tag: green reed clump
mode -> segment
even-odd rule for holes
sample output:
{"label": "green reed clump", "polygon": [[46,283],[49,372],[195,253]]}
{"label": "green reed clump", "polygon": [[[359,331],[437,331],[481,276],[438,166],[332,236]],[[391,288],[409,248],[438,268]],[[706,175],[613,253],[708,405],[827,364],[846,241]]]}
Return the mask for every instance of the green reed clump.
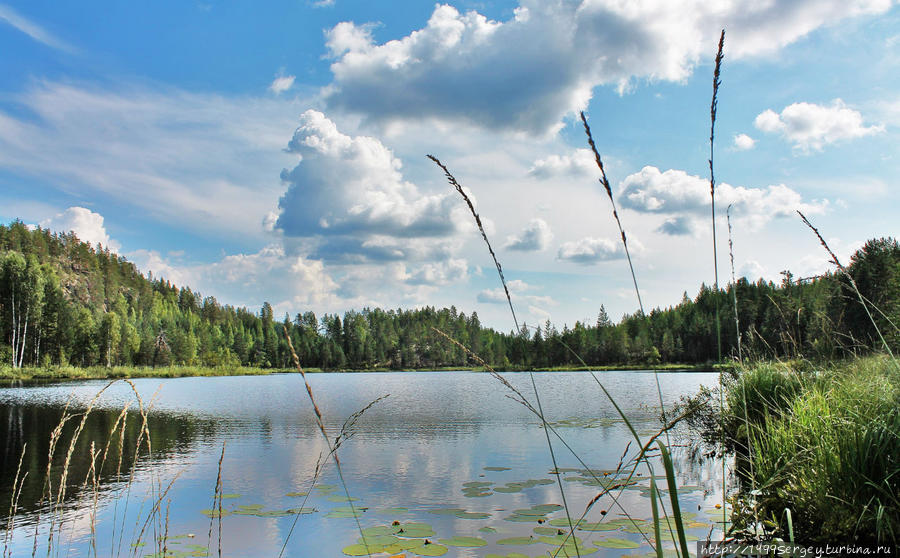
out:
{"label": "green reed clump", "polygon": [[[887,357],[875,356],[839,364],[806,378],[772,367],[758,367],[748,371],[727,389],[728,406],[724,422],[729,438],[734,442],[749,438],[749,459],[753,465],[751,482],[758,488],[754,492],[743,491],[742,502],[734,519],[736,528],[759,533],[759,528],[753,528],[753,516],[745,511],[754,508],[767,532],[788,537],[788,527],[784,509],[791,510],[793,535],[796,540],[814,542],[876,542],[897,544],[900,540],[900,375]],[[734,427],[745,414],[748,418],[745,433]],[[748,472],[743,470],[741,477],[745,480]]]}

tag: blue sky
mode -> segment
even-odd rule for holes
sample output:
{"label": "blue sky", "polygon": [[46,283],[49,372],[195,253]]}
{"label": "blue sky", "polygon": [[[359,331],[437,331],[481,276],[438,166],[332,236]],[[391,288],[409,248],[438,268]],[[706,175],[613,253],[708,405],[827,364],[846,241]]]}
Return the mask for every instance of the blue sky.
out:
{"label": "blue sky", "polygon": [[730,281],[724,209],[732,203],[736,274],[776,280],[786,268],[802,278],[827,271],[826,256],[793,211],[804,210],[844,260],[869,237],[897,236],[900,115],[900,6],[889,0],[805,0],[753,2],[567,0],[504,2],[266,2],[0,2],[0,218],[75,232],[84,239],[109,245],[144,269],[232,304],[257,308],[267,299],[281,312],[454,305],[503,330],[512,327],[489,256],[462,203],[425,154],[438,155],[473,196],[506,272],[519,316],[527,323],[593,321],[602,303],[614,318],[638,308],[614,222],[576,114],[586,110],[628,233],[643,299],[649,307],[671,305],[713,279],[707,165],[712,62],[720,29],[727,28],[716,150],[720,284]]}

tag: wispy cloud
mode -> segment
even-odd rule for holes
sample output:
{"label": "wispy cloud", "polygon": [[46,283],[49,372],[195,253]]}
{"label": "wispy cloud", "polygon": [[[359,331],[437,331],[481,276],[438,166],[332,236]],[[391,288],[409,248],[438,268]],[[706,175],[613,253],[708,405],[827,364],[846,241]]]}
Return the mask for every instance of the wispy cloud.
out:
{"label": "wispy cloud", "polygon": [[0,4],[0,22],[4,22],[30,37],[34,40],[52,48],[67,52],[74,52],[75,48],[52,34],[40,26],[26,18],[5,4]]}

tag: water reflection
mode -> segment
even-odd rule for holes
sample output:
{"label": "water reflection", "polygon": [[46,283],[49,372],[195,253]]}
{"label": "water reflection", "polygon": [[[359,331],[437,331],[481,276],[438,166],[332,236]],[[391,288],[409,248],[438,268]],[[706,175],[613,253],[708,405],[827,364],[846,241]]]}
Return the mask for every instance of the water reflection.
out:
{"label": "water reflection", "polygon": [[[203,378],[134,381],[145,401],[159,391],[148,419],[153,453],[131,469],[142,417],[129,410],[122,445],[122,466],[117,475],[119,432],[110,435],[124,405],[133,399],[130,386],[117,384],[108,389],[86,421],[70,466],[67,501],[73,512],[89,509],[92,493],[82,485],[90,473],[90,447],[111,449],[100,476],[101,495],[95,535],[89,529],[73,530],[66,544],[75,549],[88,548],[91,537],[109,543],[117,527],[136,524],[134,515],[121,519],[122,479],[135,475],[130,493],[140,500],[176,479],[166,497],[166,527],[171,536],[183,535],[205,546],[207,534],[212,532],[212,548],[219,542],[218,524],[202,512],[212,505],[223,442],[227,446],[221,469],[222,490],[232,497],[223,501],[222,542],[228,556],[277,556],[295,518],[278,514],[301,505],[317,510],[298,519],[299,529],[288,543],[288,556],[337,556],[358,537],[355,521],[332,513],[346,506],[338,492],[309,489],[324,447],[299,377],[289,375],[265,377]],[[506,397],[502,387],[488,375],[468,373],[406,373],[398,374],[318,374],[310,378],[329,431],[336,435],[345,418],[381,395],[391,396],[365,413],[356,425],[355,434],[340,450],[344,474],[364,527],[399,521],[430,522],[439,538],[455,535],[484,536],[489,544],[479,551],[452,548],[446,556],[469,556],[521,550],[496,546],[496,539],[530,534],[533,526],[505,521],[511,510],[561,501],[540,422],[524,408]],[[66,409],[83,409],[105,382],[80,382],[60,385],[0,389],[3,459],[0,501],[9,502],[19,457],[27,442],[23,472],[28,472],[20,501],[19,526],[35,518],[45,475],[50,436]],[[631,436],[591,376],[578,373],[535,374],[545,411],[580,459],[592,468],[615,469]],[[616,373],[599,376],[641,433],[659,429],[656,386],[648,374]],[[722,471],[712,462],[698,468],[677,448],[675,454],[682,484],[698,486],[685,496],[685,508],[698,509],[716,497]],[[659,377],[667,404],[716,380],[716,375],[663,374]],[[501,488],[528,480],[554,481],[511,492],[488,490],[489,496],[469,497],[463,483],[479,481]],[[567,475],[566,495],[580,512],[598,490]],[[58,475],[80,416],[66,423],[51,468]],[[636,486],[622,494],[622,504],[649,516],[647,496]],[[489,515],[478,521],[428,513],[440,507],[455,507]],[[30,533],[17,529],[12,535],[12,549],[31,553]],[[580,460],[557,443],[559,467],[581,468]],[[100,555],[128,554],[130,532],[123,543],[106,545]],[[528,395],[531,383],[527,375],[509,374],[510,381]],[[333,467],[324,468],[319,485],[340,485]],[[493,528],[497,534],[485,535],[480,528]],[[612,513],[618,513],[610,502],[602,505]]]}

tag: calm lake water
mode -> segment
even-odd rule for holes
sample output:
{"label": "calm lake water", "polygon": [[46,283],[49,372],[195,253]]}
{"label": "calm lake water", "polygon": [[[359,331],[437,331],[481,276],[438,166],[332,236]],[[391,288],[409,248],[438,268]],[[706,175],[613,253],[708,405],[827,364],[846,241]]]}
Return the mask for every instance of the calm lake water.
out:
{"label": "calm lake water", "polygon": [[[170,556],[218,556],[220,539],[223,557],[278,557],[286,541],[285,557],[316,557],[352,554],[360,536],[354,514],[370,533],[372,545],[395,542],[418,548],[388,551],[406,556],[433,555],[446,545],[446,556],[545,555],[556,548],[550,539],[565,520],[557,479],[561,478],[570,510],[577,518],[602,487],[596,478],[609,483],[626,449],[635,455],[631,434],[589,373],[534,373],[544,413],[581,461],[557,439],[553,440],[560,473],[555,475],[544,432],[537,417],[508,397],[510,392],[489,374],[466,372],[407,373],[312,374],[308,376],[331,437],[337,434],[347,418],[380,396],[388,396],[361,415],[338,453],[353,506],[348,503],[333,461],[329,460],[312,486],[317,464],[326,449],[300,375],[134,380],[145,406],[153,401],[149,422],[153,452],[131,463],[141,421],[132,389],[124,381],[111,385],[97,401],[76,444],[68,475],[69,486],[57,513],[38,502],[46,474],[49,439],[64,410],[83,410],[106,382],[96,381],[0,388],[0,449],[3,453],[0,506],[7,509],[23,445],[27,445],[21,472],[27,472],[11,531],[6,529],[9,513],[4,513],[4,539],[13,556],[30,556],[36,543],[39,555],[69,556],[157,556],[156,539],[167,533]],[[604,522],[576,532],[584,548],[596,556],[641,555],[651,550],[639,531],[653,532],[639,521],[637,526],[623,522],[623,508],[639,520],[651,517],[646,467],[638,483],[620,492],[619,507],[606,496],[586,515],[586,522]],[[689,533],[704,540],[714,527],[713,504],[721,502],[722,464],[692,462],[686,449],[672,449],[681,486],[681,509],[691,512]],[[659,429],[657,388],[652,372],[607,372],[596,373],[644,439]],[[659,380],[666,405],[719,381],[716,373],[659,373]],[[70,419],[55,452],[51,476],[54,495],[72,434],[82,418]],[[513,372],[504,376],[534,403],[530,375]],[[223,518],[210,517],[224,443],[221,471]],[[110,434],[125,405],[130,405],[124,437]],[[400,537],[377,538],[378,531],[397,531],[394,521],[406,528]],[[111,447],[105,467],[98,471],[101,454]],[[144,524],[156,501],[162,510]],[[116,472],[120,442],[124,448],[121,468]],[[91,441],[99,463],[91,469]]]}

